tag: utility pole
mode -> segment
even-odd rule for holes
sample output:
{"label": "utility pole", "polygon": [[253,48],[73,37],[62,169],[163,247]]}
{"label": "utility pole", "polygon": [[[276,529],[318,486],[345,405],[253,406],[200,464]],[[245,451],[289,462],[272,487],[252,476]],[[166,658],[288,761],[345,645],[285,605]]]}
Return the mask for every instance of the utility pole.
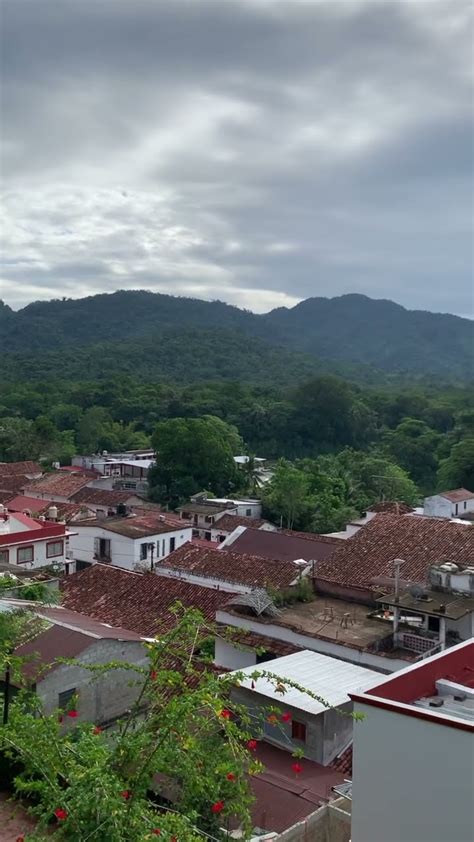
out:
{"label": "utility pole", "polygon": [[393,565],[395,569],[395,595],[394,600],[396,604],[394,607],[393,616],[393,632],[394,636],[398,631],[399,621],[399,607],[398,605],[399,601],[400,579],[400,570],[401,566],[405,563],[404,560],[398,558],[393,561]]}

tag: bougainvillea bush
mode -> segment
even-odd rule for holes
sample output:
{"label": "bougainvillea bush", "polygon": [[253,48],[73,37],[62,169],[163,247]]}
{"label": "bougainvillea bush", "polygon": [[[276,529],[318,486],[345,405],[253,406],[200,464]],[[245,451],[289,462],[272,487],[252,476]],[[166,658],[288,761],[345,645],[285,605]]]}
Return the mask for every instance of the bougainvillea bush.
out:
{"label": "bougainvillea bush", "polygon": [[[148,645],[150,668],[145,671],[130,666],[130,680],[139,682],[141,689],[135,706],[115,728],[103,731],[97,724],[82,721],[74,699],[68,709],[46,717],[35,694],[24,692],[11,703],[8,723],[0,728],[0,750],[23,768],[14,781],[16,795],[26,796],[37,819],[37,830],[24,836],[28,840],[61,839],[77,842],[139,842],[160,837],[166,842],[187,842],[209,836],[217,840],[228,827],[240,826],[245,839],[251,832],[250,808],[253,801],[248,778],[262,770],[254,751],[264,726],[245,707],[234,705],[229,696],[236,676],[217,676],[211,666],[200,661],[197,649],[200,639],[212,632],[198,612],[175,609],[176,623],[171,631]],[[263,715],[275,727],[289,715],[272,706]],[[123,663],[91,668],[91,681],[106,670],[125,667]],[[297,775],[302,767],[289,755],[289,766]],[[271,673],[259,669],[255,674],[271,678]]]}

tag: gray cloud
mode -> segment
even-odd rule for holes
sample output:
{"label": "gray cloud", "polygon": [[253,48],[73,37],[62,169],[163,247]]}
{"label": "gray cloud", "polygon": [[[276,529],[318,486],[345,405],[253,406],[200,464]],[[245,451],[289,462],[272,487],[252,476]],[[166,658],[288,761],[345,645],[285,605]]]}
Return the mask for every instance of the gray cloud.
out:
{"label": "gray cloud", "polygon": [[260,311],[315,295],[334,295],[355,291],[393,299],[410,307],[470,314],[472,307],[473,116],[472,103],[472,8],[470,0],[224,0],[63,0],[3,0],[2,96],[4,219],[3,298],[15,307],[37,298],[84,295],[121,288],[142,288],[223,300]]}

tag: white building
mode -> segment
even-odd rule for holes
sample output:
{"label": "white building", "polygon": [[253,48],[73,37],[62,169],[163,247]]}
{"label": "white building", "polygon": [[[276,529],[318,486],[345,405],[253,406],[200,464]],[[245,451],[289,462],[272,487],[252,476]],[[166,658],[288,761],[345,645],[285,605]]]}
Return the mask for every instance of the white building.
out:
{"label": "white building", "polygon": [[352,803],[352,842],[467,842],[474,839],[473,785],[474,779],[474,641],[467,641],[400,671],[397,675],[383,680],[362,694],[351,694],[355,712],[364,715],[363,721],[356,722],[354,729]]}
{"label": "white building", "polygon": [[56,522],[46,521],[44,517],[36,519],[21,513],[9,513],[4,506],[0,506],[0,563],[20,566],[24,570],[35,569],[52,565],[66,565],[66,571],[69,565],[68,541],[75,533],[69,531],[64,522]]}
{"label": "white building", "polygon": [[152,569],[157,561],[165,557],[171,552],[192,539],[192,528],[170,516],[152,514],[148,515],[133,515],[89,520],[78,523],[70,545],[72,555],[76,562],[76,569],[81,569],[85,566],[98,561],[131,570],[140,569]]}
{"label": "white building", "polygon": [[464,515],[468,512],[474,512],[474,493],[464,488],[444,492],[425,498],[424,503],[424,515],[436,517],[455,518]]}

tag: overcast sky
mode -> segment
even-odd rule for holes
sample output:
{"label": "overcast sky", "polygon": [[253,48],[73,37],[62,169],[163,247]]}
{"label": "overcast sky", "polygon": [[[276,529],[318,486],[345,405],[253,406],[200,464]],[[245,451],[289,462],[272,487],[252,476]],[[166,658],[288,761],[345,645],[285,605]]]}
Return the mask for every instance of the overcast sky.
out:
{"label": "overcast sky", "polygon": [[2,182],[5,217],[1,230],[5,256],[0,296],[15,309],[39,298],[76,297],[123,288],[139,288],[225,301],[260,312],[312,296],[359,292],[396,301],[408,307],[468,315],[472,312],[473,257],[472,238],[473,183],[472,0],[329,0],[0,0],[4,40],[2,62]]}

